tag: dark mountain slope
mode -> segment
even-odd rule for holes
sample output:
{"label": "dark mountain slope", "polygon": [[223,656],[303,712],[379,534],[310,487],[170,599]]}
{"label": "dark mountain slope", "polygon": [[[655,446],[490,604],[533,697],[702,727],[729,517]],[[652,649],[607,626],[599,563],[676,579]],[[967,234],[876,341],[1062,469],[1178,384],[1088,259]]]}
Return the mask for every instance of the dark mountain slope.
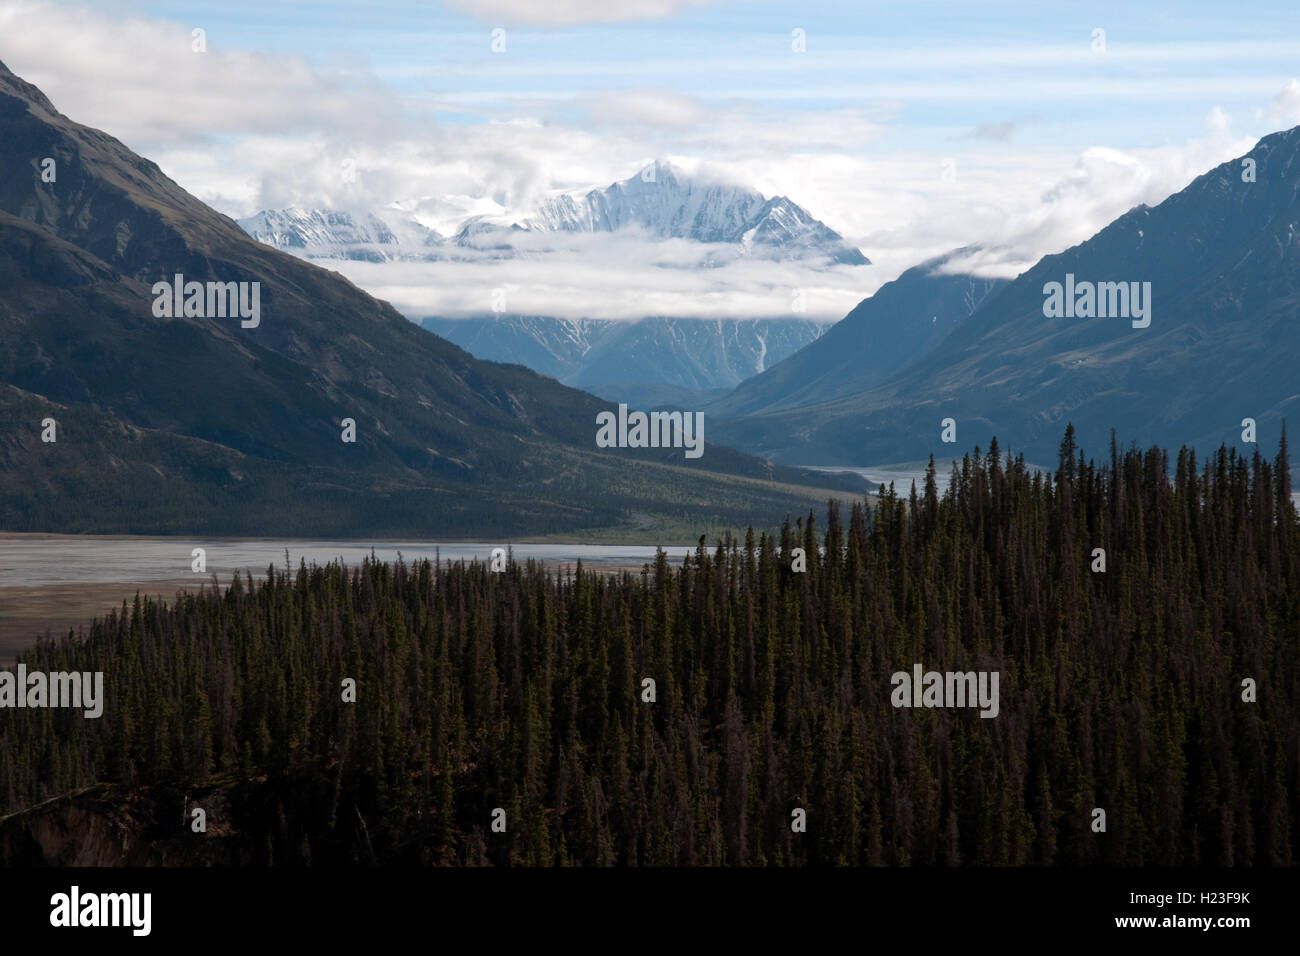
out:
{"label": "dark mountain slope", "polygon": [[821,337],[765,371],[743,382],[734,392],[709,407],[709,411],[723,417],[733,418],[823,402],[870,388],[935,346],[1008,283],[1002,280],[982,279],[967,275],[945,275],[936,271],[964,249],[911,268],[863,301]]}
{"label": "dark mountain slope", "polygon": [[[1041,260],[924,357],[877,386],[827,403],[745,419],[718,429],[720,439],[788,461],[888,462],[920,459],[949,447],[938,443],[942,417],[958,420],[958,442],[986,444],[992,435],[1036,460],[1053,460],[1064,423],[1073,421],[1082,444],[1105,448],[1112,427],[1137,444],[1190,445],[1204,449],[1239,440],[1243,417],[1257,420],[1261,443],[1275,441],[1282,417],[1300,418],[1300,132],[1299,128],[1264,137],[1246,157],[1255,163],[1256,181],[1243,181],[1242,159],[1220,165],[1154,208],[1136,207],[1081,245]],[[1078,281],[1152,283],[1150,327],[1135,329],[1130,318],[1049,318],[1044,315],[1045,285],[1065,281],[1068,273]]]}
{"label": "dark mountain slope", "polygon": [[792,318],[726,320],[654,317],[631,321],[589,319],[573,320],[533,316],[496,316],[465,319],[424,318],[420,325],[486,360],[516,362],[569,384],[604,396],[646,394],[656,391],[677,396],[712,390],[722,394],[813,340],[828,327],[825,323]]}

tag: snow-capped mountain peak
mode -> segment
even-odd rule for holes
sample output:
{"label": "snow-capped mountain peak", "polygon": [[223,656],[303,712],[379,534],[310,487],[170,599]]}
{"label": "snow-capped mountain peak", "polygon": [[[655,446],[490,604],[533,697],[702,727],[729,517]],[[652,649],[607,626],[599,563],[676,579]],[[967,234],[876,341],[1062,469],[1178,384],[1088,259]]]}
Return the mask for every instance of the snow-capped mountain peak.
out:
{"label": "snow-capped mountain peak", "polygon": [[381,218],[369,213],[358,216],[343,211],[291,208],[279,210],[265,210],[250,218],[238,220],[238,224],[254,238],[264,243],[310,258],[339,258],[381,262],[400,258],[400,244],[392,229]]}
{"label": "snow-capped mountain peak", "polygon": [[589,232],[612,232],[635,227],[656,238],[680,238],[709,243],[732,243],[782,258],[822,256],[843,264],[867,264],[867,260],[839,235],[784,196],[767,199],[756,189],[689,174],[669,163],[657,160],[630,178],[579,194],[563,194],[544,200],[537,212],[522,223],[524,229],[540,231]]}
{"label": "snow-capped mountain peak", "polygon": [[[557,193],[543,200],[527,217],[515,218],[492,212],[470,214],[449,230],[453,247],[493,252],[494,257],[508,258],[515,253],[513,243],[520,234],[638,232],[653,240],[680,239],[733,246],[734,254],[861,266],[869,263],[857,248],[784,195],[767,199],[756,189],[687,170],[658,159],[627,179],[582,192]],[[343,258],[382,261],[400,258],[440,258],[444,239],[415,214],[431,203],[427,200],[389,203],[382,218],[372,213],[359,216],[337,211],[290,209],[263,212],[239,223],[257,239],[309,258]],[[439,212],[445,212],[447,203],[436,203]]]}

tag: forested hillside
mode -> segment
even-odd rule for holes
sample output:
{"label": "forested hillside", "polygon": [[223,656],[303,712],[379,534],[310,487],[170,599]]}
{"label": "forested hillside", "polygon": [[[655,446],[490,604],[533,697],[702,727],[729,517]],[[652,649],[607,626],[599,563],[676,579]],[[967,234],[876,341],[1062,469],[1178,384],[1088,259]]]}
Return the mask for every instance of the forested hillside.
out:
{"label": "forested hillside", "polygon": [[[1078,452],[1069,431],[1056,475],[1041,475],[994,449],[965,456],[942,500],[931,478],[923,489],[788,522],[779,534],[705,544],[676,569],[663,557],[639,574],[552,573],[532,563],[493,573],[482,564],[298,567],[161,605],[145,599],[96,624],[84,638],[47,641],[24,657],[29,669],[104,671],[106,705],[100,720],[64,710],[10,710],[0,727],[0,842],[10,861],[42,859],[52,812],[154,814],[147,829],[122,838],[157,847],[171,840],[170,859],[236,862],[659,865],[1295,864],[1300,766],[1300,525],[1291,498],[1285,439],[1275,461],[1225,450],[1202,464],[1188,452],[1117,450],[1099,464]],[[985,720],[974,710],[893,708],[890,675],[918,664],[936,671],[999,671],[999,715]],[[208,836],[189,833],[187,810],[210,799],[223,810]],[[15,812],[99,780],[115,785],[26,812]],[[344,679],[356,679],[356,703],[342,702]],[[505,810],[506,832],[490,829],[494,808]],[[806,810],[807,832],[792,830],[793,810]],[[1106,832],[1093,831],[1094,807],[1106,810]],[[645,678],[655,680],[655,701],[643,700]],[[806,549],[806,571],[795,571],[797,547]]]}

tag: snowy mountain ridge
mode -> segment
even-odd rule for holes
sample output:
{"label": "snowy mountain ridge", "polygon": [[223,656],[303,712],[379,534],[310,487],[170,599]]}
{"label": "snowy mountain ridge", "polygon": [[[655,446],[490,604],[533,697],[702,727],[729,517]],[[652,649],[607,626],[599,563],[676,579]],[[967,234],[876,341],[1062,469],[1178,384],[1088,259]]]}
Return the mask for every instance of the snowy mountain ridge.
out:
{"label": "snowy mountain ridge", "polygon": [[524,219],[482,213],[466,217],[447,238],[423,225],[398,202],[381,210],[361,213],[313,209],[265,210],[238,223],[254,238],[308,259],[342,258],[378,262],[397,260],[436,260],[454,256],[457,249],[492,251],[507,259],[518,253],[513,242],[526,234],[611,233],[636,230],[653,240],[683,239],[731,246],[737,256],[816,261],[828,264],[867,265],[870,261],[844,238],[785,196],[767,198],[753,188],[688,174],[669,163],[657,160],[630,178],[581,193],[561,193],[546,198]]}

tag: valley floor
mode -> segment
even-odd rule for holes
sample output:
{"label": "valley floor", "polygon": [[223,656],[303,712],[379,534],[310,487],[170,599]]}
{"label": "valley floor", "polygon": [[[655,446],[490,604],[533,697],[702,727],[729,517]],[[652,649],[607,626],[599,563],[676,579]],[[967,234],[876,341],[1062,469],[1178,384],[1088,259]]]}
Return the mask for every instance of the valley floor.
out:
{"label": "valley floor", "polygon": [[94,618],[103,616],[126,601],[131,602],[137,593],[165,599],[179,590],[196,589],[205,583],[191,579],[174,579],[166,581],[108,582],[6,587],[0,587],[0,667],[10,666],[21,653],[47,633],[56,637],[89,625]]}
{"label": "valley floor", "polygon": [[[67,535],[0,533],[0,667],[6,666],[47,632],[55,637],[88,625],[139,594],[170,602],[179,591],[192,591],[219,582],[224,588],[235,573],[249,572],[257,581],[265,578],[268,566],[283,567],[286,549],[293,568],[302,560],[324,564],[339,559],[352,568],[372,553],[384,560],[435,558],[445,561],[489,561],[494,547],[511,548],[517,560],[537,559],[550,568],[564,569],[581,560],[586,568],[614,573],[625,570],[638,571],[654,559],[657,544],[616,531],[592,541],[545,540],[484,542],[430,542],[426,541],[230,539],[105,535]],[[674,565],[695,547],[684,533],[663,546]],[[205,548],[206,572],[191,572],[192,548]]]}

